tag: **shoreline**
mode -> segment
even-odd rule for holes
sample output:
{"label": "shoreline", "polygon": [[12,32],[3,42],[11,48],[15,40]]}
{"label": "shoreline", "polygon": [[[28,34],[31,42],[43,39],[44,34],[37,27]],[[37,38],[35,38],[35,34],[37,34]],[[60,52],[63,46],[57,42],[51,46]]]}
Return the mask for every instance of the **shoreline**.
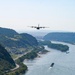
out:
{"label": "shoreline", "polygon": [[[18,68],[14,67],[16,68],[11,70],[13,70],[12,74],[13,72],[17,72],[17,70],[21,68],[22,65],[25,65],[27,67],[26,71],[25,69],[24,72],[21,74],[25,74],[28,70],[28,66],[28,65],[23,62],[26,62],[30,60],[34,61],[38,59],[39,58],[40,58],[44,55],[45,55],[50,52],[52,51],[48,51],[46,48],[44,51],[40,51],[36,53],[37,55],[36,57],[35,55],[33,59],[29,58],[30,59],[27,58],[26,60],[25,55],[27,54],[32,52],[25,53],[25,54],[18,57],[19,58],[14,61],[19,61],[15,63],[19,65],[19,67]],[[10,75],[9,73],[8,75]],[[16,75],[15,73],[14,75]],[[45,47],[44,46],[44,48],[45,48]],[[49,47],[48,46],[48,48],[49,48]],[[30,55],[31,54],[29,54],[29,55]],[[21,61],[21,59],[22,59],[22,60]],[[21,65],[20,66],[20,64],[21,64]],[[20,75],[20,74],[19,73],[19,75]]]}
{"label": "shoreline", "polygon": [[[28,71],[28,67],[25,63],[24,65],[24,60],[25,62],[26,58],[24,58],[27,54],[31,55],[29,53],[33,52],[31,51],[28,52],[16,58],[15,57],[15,61],[18,66],[17,66],[13,69],[12,69],[7,73],[5,74],[8,75],[12,75],[10,74],[16,75],[17,72],[19,74],[17,75],[24,74]],[[32,59],[31,58],[29,59],[26,60],[34,60],[38,58],[41,58],[42,55],[44,55],[50,51],[45,50],[43,51],[36,52],[37,56],[33,56],[35,57]],[[21,70],[23,67],[23,71]],[[39,54],[39,52],[40,52],[40,53]],[[35,54],[35,53],[34,52],[34,54]],[[22,60],[21,61],[21,59],[22,59]],[[24,70],[24,68],[25,68],[25,69]]]}
{"label": "shoreline", "polygon": [[[32,65],[34,64],[27,65],[28,62],[32,62],[32,61],[36,62],[37,60],[41,58],[47,54],[51,52],[52,51],[47,51],[49,52],[39,54],[38,52],[38,56],[33,59],[26,59],[23,61],[23,65],[24,63],[28,68]],[[30,70],[28,69],[26,72],[28,72]]]}

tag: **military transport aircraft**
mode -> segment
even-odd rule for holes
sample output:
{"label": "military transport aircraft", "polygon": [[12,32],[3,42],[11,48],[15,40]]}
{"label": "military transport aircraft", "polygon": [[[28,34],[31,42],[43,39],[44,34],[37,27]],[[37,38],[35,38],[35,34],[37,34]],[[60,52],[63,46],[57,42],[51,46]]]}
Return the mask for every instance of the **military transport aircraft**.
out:
{"label": "military transport aircraft", "polygon": [[49,28],[47,27],[39,26],[39,23],[38,26],[30,26],[28,27],[35,28],[38,30],[41,28]]}

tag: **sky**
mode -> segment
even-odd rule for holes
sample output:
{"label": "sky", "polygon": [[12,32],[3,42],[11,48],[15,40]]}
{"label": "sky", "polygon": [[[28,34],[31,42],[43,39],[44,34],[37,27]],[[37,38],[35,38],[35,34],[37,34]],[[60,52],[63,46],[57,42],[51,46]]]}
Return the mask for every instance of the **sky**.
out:
{"label": "sky", "polygon": [[[68,31],[75,32],[75,0],[0,0],[0,27],[10,28],[15,30],[17,31],[36,30],[28,27],[29,26],[38,26],[36,25],[40,24],[40,26],[45,26],[50,27],[46,29],[51,30],[55,30]],[[45,29],[41,29],[44,30],[45,32]]]}

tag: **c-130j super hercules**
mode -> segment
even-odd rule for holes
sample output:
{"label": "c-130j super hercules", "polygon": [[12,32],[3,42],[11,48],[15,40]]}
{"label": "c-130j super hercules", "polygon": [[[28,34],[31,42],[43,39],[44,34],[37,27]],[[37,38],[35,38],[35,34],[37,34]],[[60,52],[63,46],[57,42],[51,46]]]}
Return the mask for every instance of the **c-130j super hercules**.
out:
{"label": "c-130j super hercules", "polygon": [[41,28],[49,28],[47,27],[39,26],[39,23],[38,26],[30,26],[28,27],[35,28],[38,30]]}

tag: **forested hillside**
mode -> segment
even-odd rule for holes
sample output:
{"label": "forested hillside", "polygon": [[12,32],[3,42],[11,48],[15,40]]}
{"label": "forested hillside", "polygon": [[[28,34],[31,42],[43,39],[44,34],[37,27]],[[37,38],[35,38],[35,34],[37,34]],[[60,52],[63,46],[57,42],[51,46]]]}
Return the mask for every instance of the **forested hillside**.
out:
{"label": "forested hillside", "polygon": [[5,75],[3,74],[16,66],[15,63],[9,54],[6,50],[5,48],[0,45],[0,75]]}
{"label": "forested hillside", "polygon": [[46,45],[50,48],[61,51],[61,52],[65,52],[69,50],[69,47],[67,45],[59,44],[52,43],[49,41],[39,41],[39,45]]}
{"label": "forested hillside", "polygon": [[8,52],[17,54],[21,54],[24,53],[25,49],[30,46],[37,46],[38,44],[38,43],[35,37],[32,36],[26,33],[24,33],[20,34],[15,31],[15,30],[4,28],[0,28],[0,44],[4,46],[8,51]]}
{"label": "forested hillside", "polygon": [[45,35],[43,39],[45,40],[58,41],[70,43],[75,43],[75,33],[71,32],[52,32],[54,33],[49,33],[46,35]]}

